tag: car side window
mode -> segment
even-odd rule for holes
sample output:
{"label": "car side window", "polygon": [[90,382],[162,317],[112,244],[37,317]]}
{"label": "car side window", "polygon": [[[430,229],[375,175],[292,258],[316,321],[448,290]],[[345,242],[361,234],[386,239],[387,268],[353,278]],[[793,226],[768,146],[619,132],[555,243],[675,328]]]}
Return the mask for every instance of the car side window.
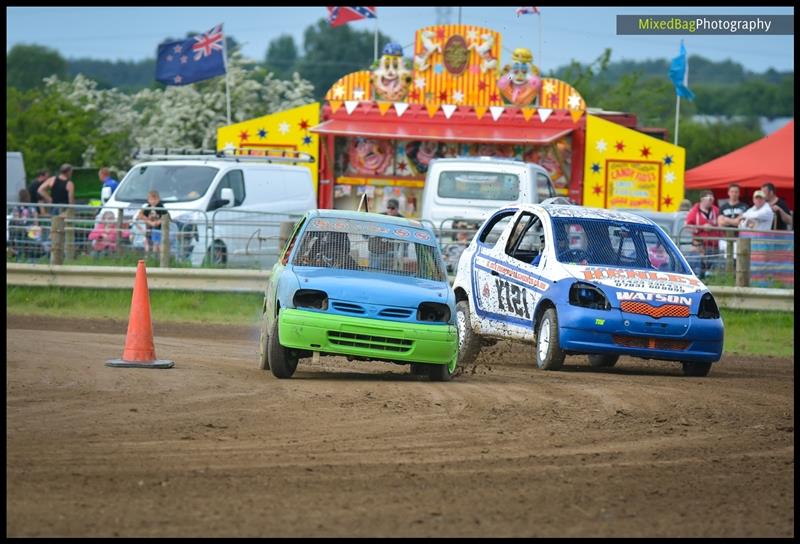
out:
{"label": "car side window", "polygon": [[555,197],[556,193],[548,176],[542,173],[537,173],[537,192],[538,202],[542,202],[544,200],[548,198]]}
{"label": "car side window", "polygon": [[513,217],[516,213],[516,211],[510,211],[499,213],[489,220],[482,230],[478,239],[480,244],[490,247],[494,247],[494,246]]}
{"label": "car side window", "polygon": [[538,265],[539,259],[543,251],[545,238],[543,225],[541,219],[537,216],[529,212],[523,212],[518,219],[506,248],[506,254],[520,261],[530,264]]}
{"label": "car side window", "polygon": [[239,206],[243,203],[245,196],[245,188],[243,174],[242,170],[232,170],[225,174],[225,175],[218,185],[213,196],[209,204],[209,211],[215,209],[220,206],[215,206],[216,201],[221,198],[221,192],[223,188],[232,188],[234,193],[234,206]]}
{"label": "car side window", "polygon": [[292,235],[288,241],[281,256],[280,261],[282,265],[286,265],[288,261],[290,255],[305,221],[305,218],[302,218],[295,227],[294,231]]}

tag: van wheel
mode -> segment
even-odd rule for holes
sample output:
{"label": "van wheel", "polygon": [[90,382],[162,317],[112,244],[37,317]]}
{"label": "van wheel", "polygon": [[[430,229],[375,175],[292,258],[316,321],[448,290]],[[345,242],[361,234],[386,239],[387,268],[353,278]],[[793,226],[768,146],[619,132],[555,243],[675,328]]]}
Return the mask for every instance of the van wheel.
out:
{"label": "van wheel", "polygon": [[459,301],[456,305],[456,325],[458,337],[458,367],[464,368],[473,364],[479,355],[481,347],[481,338],[475,334],[471,327],[470,320],[470,313],[468,301]]}
{"label": "van wheel", "polygon": [[535,348],[537,366],[542,369],[549,370],[559,370],[562,366],[566,355],[560,346],[558,330],[558,320],[555,308],[548,308],[544,313],[539,324]]}
{"label": "van wheel", "polygon": [[225,265],[227,261],[227,257],[226,248],[223,242],[219,240],[216,240],[208,251],[208,262],[213,265]]}

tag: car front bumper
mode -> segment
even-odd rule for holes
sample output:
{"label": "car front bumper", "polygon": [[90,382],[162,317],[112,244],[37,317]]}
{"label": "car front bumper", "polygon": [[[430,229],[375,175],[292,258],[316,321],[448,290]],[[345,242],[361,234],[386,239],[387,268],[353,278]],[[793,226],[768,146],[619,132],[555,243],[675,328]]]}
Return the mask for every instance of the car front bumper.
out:
{"label": "car front bumper", "polygon": [[[695,316],[684,318],[667,318],[655,319],[635,314],[624,313],[617,309],[603,311],[561,304],[557,309],[558,313],[560,346],[565,351],[579,353],[628,355],[633,357],[686,362],[715,362],[719,360],[723,349],[724,332],[722,319],[700,319]],[[662,330],[670,330],[670,334],[658,333]]]}
{"label": "car front bumper", "polygon": [[450,364],[457,355],[458,345],[457,332],[454,326],[447,324],[435,325],[397,322],[332,314],[321,312],[284,308],[279,313],[279,342],[285,347],[319,352],[412,363]]}

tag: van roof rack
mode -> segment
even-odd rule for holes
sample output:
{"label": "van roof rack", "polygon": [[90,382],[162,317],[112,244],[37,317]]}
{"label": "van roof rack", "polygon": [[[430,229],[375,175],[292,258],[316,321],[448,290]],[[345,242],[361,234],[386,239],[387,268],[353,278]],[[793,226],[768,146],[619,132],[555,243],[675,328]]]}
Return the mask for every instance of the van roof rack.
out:
{"label": "van roof rack", "polygon": [[229,147],[219,151],[203,149],[169,148],[159,148],[139,149],[134,152],[134,159],[149,160],[220,160],[236,162],[246,161],[271,163],[275,162],[296,163],[315,163],[314,157],[308,153],[284,148],[237,148]]}

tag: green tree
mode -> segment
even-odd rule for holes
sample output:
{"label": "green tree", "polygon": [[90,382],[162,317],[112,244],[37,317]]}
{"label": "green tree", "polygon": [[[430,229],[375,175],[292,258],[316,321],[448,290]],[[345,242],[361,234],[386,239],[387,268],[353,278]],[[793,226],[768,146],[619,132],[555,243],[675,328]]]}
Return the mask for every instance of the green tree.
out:
{"label": "green tree", "polygon": [[[374,59],[374,33],[368,30],[360,31],[353,30],[348,24],[333,28],[325,19],[321,19],[318,23],[307,28],[304,35],[304,57],[297,62],[297,69],[301,76],[313,84],[315,97],[318,101],[338,79],[349,73],[369,68]],[[379,32],[378,41],[379,56],[386,43],[393,40]],[[406,57],[411,55],[406,51]]]}
{"label": "green tree", "polygon": [[742,147],[764,137],[755,119],[746,121],[730,123],[704,123],[682,120],[680,125],[679,144],[686,149],[686,170],[698,166]]}
{"label": "green tree", "polygon": [[64,77],[67,72],[67,63],[57,51],[40,45],[17,44],[7,54],[7,87],[13,87],[23,90],[27,90],[44,86],[43,78],[54,75]]}
{"label": "green tree", "polygon": [[276,77],[283,79],[290,77],[295,68],[298,56],[298,51],[293,38],[291,35],[282,35],[270,42],[268,48],[265,59],[265,66],[267,70],[273,72]]}

